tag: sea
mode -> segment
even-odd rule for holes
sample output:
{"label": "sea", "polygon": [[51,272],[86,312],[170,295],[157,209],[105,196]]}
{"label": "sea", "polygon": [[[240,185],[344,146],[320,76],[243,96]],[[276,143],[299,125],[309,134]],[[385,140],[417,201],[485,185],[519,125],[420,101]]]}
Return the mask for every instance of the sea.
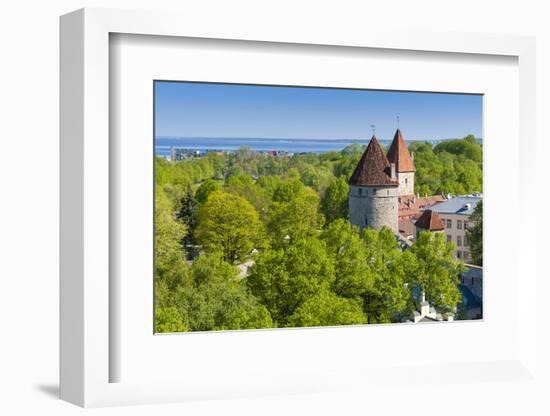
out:
{"label": "sea", "polygon": [[[238,138],[234,137],[230,138],[210,137],[157,137],[155,141],[155,154],[158,156],[168,157],[170,154],[170,145],[177,149],[223,151],[233,151],[243,146],[247,146],[259,152],[276,151],[284,151],[290,153],[321,153],[331,151],[339,151],[343,149],[347,146],[354,143],[363,144],[368,144],[369,139],[361,140],[329,140],[270,138]],[[380,141],[387,147],[390,142]]]}

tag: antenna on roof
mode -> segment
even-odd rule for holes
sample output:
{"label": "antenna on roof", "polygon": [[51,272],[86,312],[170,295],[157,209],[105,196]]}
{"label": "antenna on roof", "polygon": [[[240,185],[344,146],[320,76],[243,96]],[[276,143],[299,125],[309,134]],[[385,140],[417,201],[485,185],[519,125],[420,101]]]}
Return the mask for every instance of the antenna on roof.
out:
{"label": "antenna on roof", "polygon": [[375,136],[375,132],[376,126],[375,124],[371,124],[370,127],[371,127],[373,132],[373,136]]}

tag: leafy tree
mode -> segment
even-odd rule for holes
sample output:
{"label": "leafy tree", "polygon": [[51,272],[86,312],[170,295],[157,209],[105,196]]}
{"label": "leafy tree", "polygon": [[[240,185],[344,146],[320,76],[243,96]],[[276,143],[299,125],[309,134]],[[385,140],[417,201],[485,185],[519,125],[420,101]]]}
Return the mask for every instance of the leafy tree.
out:
{"label": "leafy tree", "polygon": [[385,323],[399,320],[400,316],[407,313],[406,309],[411,295],[406,283],[406,272],[409,268],[410,257],[405,257],[399,248],[392,231],[384,226],[379,232],[369,229],[365,229],[362,236],[365,243],[368,263],[375,280],[363,296],[364,302],[364,309],[367,314],[370,323]]}
{"label": "leafy tree", "polygon": [[410,267],[409,282],[413,285],[417,286],[423,290],[426,296],[427,301],[431,304],[439,311],[443,313],[453,313],[461,299],[461,294],[458,288],[459,280],[459,273],[466,271],[463,263],[456,260],[454,254],[454,244],[447,242],[444,233],[437,233],[422,231],[410,250],[415,259],[415,267]]}
{"label": "leafy tree", "polygon": [[322,288],[329,288],[334,282],[334,268],[331,259],[327,256],[325,244],[317,238],[311,237],[292,241],[283,249],[269,249],[257,256],[256,263],[251,269],[250,275],[246,278],[246,282],[254,295],[267,307],[276,326],[288,326],[290,318],[306,300],[318,294]]}
{"label": "leafy tree", "polygon": [[475,208],[473,213],[470,218],[469,226],[466,231],[469,248],[470,246],[472,260],[474,264],[481,266],[483,265],[483,202],[479,201]]}
{"label": "leafy tree", "polygon": [[185,194],[181,202],[181,207],[177,214],[177,218],[186,226],[187,233],[184,239],[184,244],[192,244],[194,241],[194,231],[196,227],[197,223],[198,209],[198,204],[192,189],[191,186],[188,186]]}
{"label": "leafy tree", "polygon": [[257,185],[251,176],[245,175],[236,175],[234,176],[230,176],[225,182],[225,191],[242,196],[248,200],[255,208],[262,217],[266,215],[270,204],[270,200],[263,188]]}
{"label": "leafy tree", "polygon": [[223,261],[219,256],[214,255],[198,256],[191,269],[191,273],[193,284],[192,290],[180,289],[176,296],[176,304],[179,311],[186,316],[191,331],[267,328],[273,326],[270,315],[265,306],[261,305],[251,294],[245,283],[237,278],[237,271],[235,267]]}
{"label": "leafy tree", "polygon": [[196,201],[200,204],[204,204],[208,198],[211,193],[222,190],[219,182],[214,180],[209,179],[202,183],[198,188],[195,195]]}
{"label": "leafy tree", "polygon": [[260,220],[258,213],[246,199],[240,196],[223,192],[213,192],[208,198],[205,204],[199,210],[199,223],[195,234],[198,242],[210,252],[220,252],[224,260],[232,264],[237,260],[242,260],[251,252],[253,248],[262,246],[265,240],[263,225]]}
{"label": "leafy tree", "polygon": [[359,234],[358,228],[351,225],[347,220],[339,219],[329,225],[326,230],[322,233],[321,238],[326,244],[327,252],[334,262],[335,276],[335,280],[333,286],[333,291],[339,296],[351,298],[360,298],[365,295],[373,286],[375,278],[373,271],[369,264],[369,255],[365,244]]}
{"label": "leafy tree", "polygon": [[164,191],[157,186],[155,194],[155,273],[157,279],[162,279],[170,288],[174,288],[178,285],[182,284],[186,276],[186,267],[184,253],[182,249],[181,242],[186,236],[186,226],[176,220],[171,202]]}
{"label": "leafy tree", "polygon": [[156,307],[155,312],[155,332],[163,333],[170,332],[187,332],[188,328],[187,324],[183,320],[183,319],[180,313],[176,307]]}
{"label": "leafy tree", "polygon": [[339,218],[349,218],[349,212],[348,199],[349,187],[347,180],[343,177],[335,179],[327,188],[321,202],[321,209],[328,223],[330,223]]}
{"label": "leafy tree", "polygon": [[367,318],[363,311],[361,302],[354,299],[348,299],[339,297],[332,292],[326,289],[322,289],[319,293],[314,296],[307,299],[293,314],[289,319],[288,326],[293,327],[316,326],[328,326],[343,325],[362,324],[367,323]]}
{"label": "leafy tree", "polygon": [[268,228],[272,237],[272,241],[274,245],[279,246],[284,243],[286,238],[295,239],[299,239],[314,235],[322,226],[324,222],[324,218],[319,212],[319,198],[316,192],[308,188],[304,188],[301,192],[288,202],[273,203],[268,224]]}

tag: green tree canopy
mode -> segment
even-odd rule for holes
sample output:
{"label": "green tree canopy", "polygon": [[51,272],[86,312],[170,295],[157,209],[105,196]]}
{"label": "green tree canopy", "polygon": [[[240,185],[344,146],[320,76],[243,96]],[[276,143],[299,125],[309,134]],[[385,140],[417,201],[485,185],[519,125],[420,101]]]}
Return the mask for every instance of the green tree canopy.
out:
{"label": "green tree canopy", "polygon": [[458,288],[459,278],[459,274],[465,270],[463,263],[456,260],[454,254],[454,244],[447,242],[444,233],[438,233],[422,231],[417,240],[410,249],[415,258],[415,266],[409,268],[409,282],[413,285],[417,286],[423,290],[426,296],[427,301],[442,313],[453,313],[461,299],[461,294]]}
{"label": "green tree canopy", "polygon": [[322,226],[324,222],[324,217],[319,212],[319,198],[316,192],[308,188],[303,188],[294,198],[287,202],[273,203],[269,217],[268,228],[272,237],[272,242],[275,246],[279,246],[285,242],[287,238],[294,239],[301,239],[310,236],[315,235]]}
{"label": "green tree canopy", "polygon": [[349,218],[349,212],[348,200],[349,186],[345,177],[340,177],[333,180],[326,190],[321,202],[321,209],[328,223],[330,223],[339,218]]}
{"label": "green tree canopy", "polygon": [[406,263],[411,260],[409,256],[405,257],[399,248],[394,235],[390,229],[384,227],[378,232],[368,228],[363,231],[363,237],[366,247],[366,256],[374,281],[364,296],[364,307],[370,323],[385,323],[398,320],[401,315],[410,313],[407,309],[411,295],[407,284],[405,270],[409,269]]}
{"label": "green tree canopy", "polygon": [[219,182],[211,179],[208,179],[199,186],[195,194],[196,201],[200,204],[204,204],[208,198],[211,193],[221,190],[221,186]]}
{"label": "green tree canopy", "polygon": [[294,327],[315,326],[329,326],[342,325],[363,324],[367,323],[367,318],[363,311],[362,302],[355,299],[348,299],[339,297],[327,289],[323,288],[315,295],[309,298],[300,306],[296,310],[289,319],[288,326]]}
{"label": "green tree canopy", "polygon": [[245,283],[237,278],[237,271],[235,267],[223,261],[218,255],[204,255],[197,258],[191,269],[191,274],[193,285],[191,290],[183,288],[178,291],[175,302],[180,313],[185,317],[190,330],[198,331],[272,327],[272,322],[268,311],[250,292]]}
{"label": "green tree canopy", "polygon": [[483,202],[479,201],[475,208],[473,213],[470,218],[468,227],[466,232],[469,248],[470,246],[472,260],[474,264],[481,266],[483,265]]}
{"label": "green tree canopy", "polygon": [[199,210],[199,224],[195,232],[198,243],[210,252],[218,252],[222,254],[224,260],[232,264],[237,260],[242,260],[256,247],[262,247],[265,241],[264,228],[258,213],[246,199],[240,196],[223,192],[214,192],[208,198],[205,204]]}
{"label": "green tree canopy", "polygon": [[252,267],[251,272],[246,281],[252,292],[268,309],[274,322],[279,326],[288,326],[290,318],[299,307],[309,298],[318,294],[322,287],[329,288],[334,283],[334,271],[333,264],[326,253],[325,244],[317,238],[312,237],[298,240],[291,240],[285,248],[267,250],[256,257],[256,264]]}

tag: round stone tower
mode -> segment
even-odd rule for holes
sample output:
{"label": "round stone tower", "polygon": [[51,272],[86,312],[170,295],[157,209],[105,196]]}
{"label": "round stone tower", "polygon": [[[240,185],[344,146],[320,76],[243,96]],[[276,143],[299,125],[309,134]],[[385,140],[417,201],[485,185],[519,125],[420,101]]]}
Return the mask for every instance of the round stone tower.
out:
{"label": "round stone tower", "polygon": [[399,184],[397,180],[395,165],[390,163],[386,157],[377,139],[373,136],[349,181],[350,189],[348,197],[351,223],[361,228],[368,227],[379,231],[384,225],[397,234],[398,230],[398,206]]}

